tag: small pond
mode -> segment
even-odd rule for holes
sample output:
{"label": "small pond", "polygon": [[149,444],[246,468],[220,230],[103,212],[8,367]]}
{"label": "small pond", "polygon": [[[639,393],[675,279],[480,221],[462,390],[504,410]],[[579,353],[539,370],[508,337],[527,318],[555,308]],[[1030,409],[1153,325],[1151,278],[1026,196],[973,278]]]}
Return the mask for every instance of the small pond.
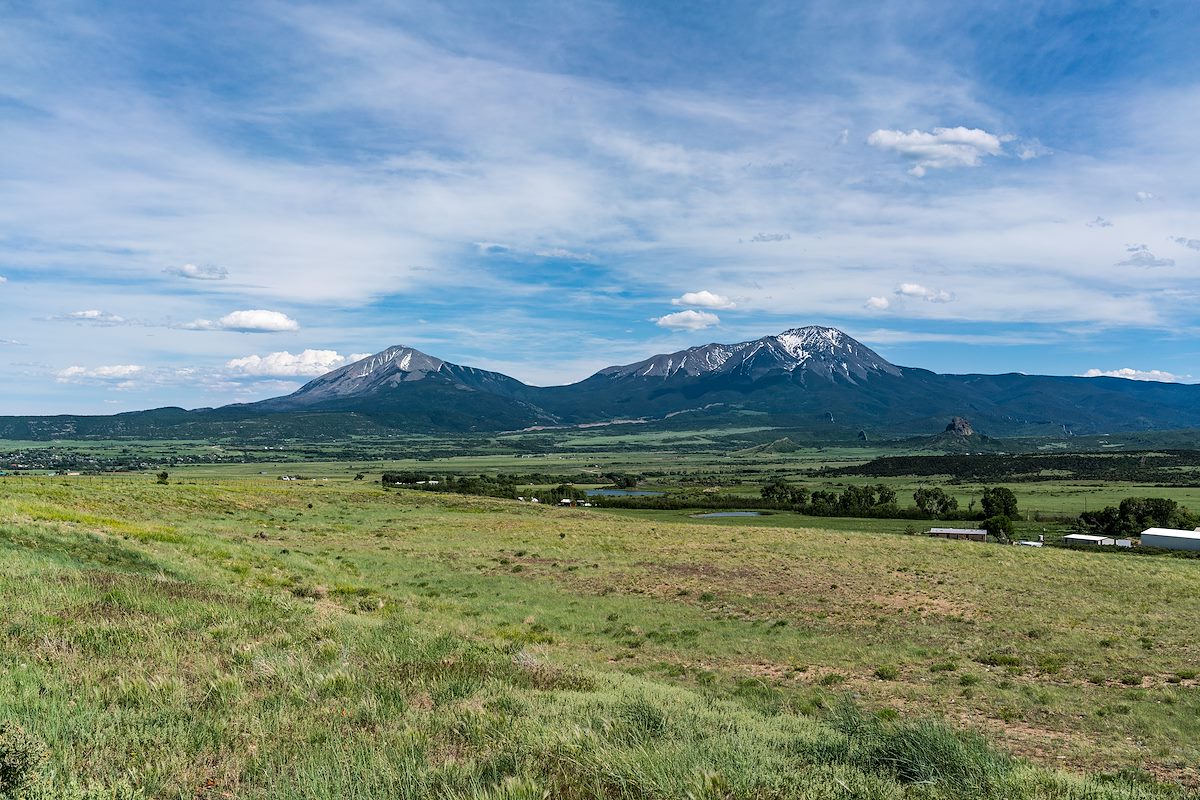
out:
{"label": "small pond", "polygon": [[762,516],[762,513],[757,511],[725,511],[721,512],[715,512],[691,515],[692,518],[697,518],[701,519],[710,518],[733,517],[753,517]]}

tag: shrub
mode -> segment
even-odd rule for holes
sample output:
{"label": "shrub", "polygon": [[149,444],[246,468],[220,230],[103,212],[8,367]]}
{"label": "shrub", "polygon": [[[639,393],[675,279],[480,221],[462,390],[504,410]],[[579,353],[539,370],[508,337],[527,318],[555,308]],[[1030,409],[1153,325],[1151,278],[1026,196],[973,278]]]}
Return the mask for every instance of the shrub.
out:
{"label": "shrub", "polygon": [[10,722],[0,723],[0,798],[20,798],[38,780],[38,770],[46,759],[47,755],[45,747],[40,740],[24,731],[19,725]]}
{"label": "shrub", "polygon": [[1016,667],[1022,664],[1021,658],[1015,655],[1003,653],[991,653],[979,657],[976,659],[979,663],[990,666],[1008,666]]}
{"label": "shrub", "polygon": [[890,681],[898,679],[899,674],[897,668],[890,665],[881,665],[875,670],[874,674],[877,679]]}
{"label": "shrub", "polygon": [[992,750],[980,735],[972,733],[958,733],[942,723],[927,720],[905,721],[890,721],[863,714],[856,706],[844,702],[832,715],[831,722],[849,741],[847,761],[864,770],[888,772],[904,784],[939,784],[955,796],[994,796],[1013,766],[1008,758]]}

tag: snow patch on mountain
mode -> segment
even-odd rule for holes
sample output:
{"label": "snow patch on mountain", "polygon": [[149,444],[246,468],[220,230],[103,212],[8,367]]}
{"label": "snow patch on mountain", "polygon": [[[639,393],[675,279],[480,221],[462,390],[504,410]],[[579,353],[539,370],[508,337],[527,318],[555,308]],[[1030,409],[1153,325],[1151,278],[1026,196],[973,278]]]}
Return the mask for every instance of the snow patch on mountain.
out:
{"label": "snow patch on mountain", "polygon": [[865,379],[874,373],[901,374],[900,370],[863,345],[837,329],[819,326],[808,326],[787,330],[777,335],[735,344],[714,343],[690,348],[676,353],[657,355],[635,364],[610,367],[597,374],[613,378],[648,377],[667,379],[679,375],[694,377],[710,373],[742,374],[754,378],[774,372],[792,373],[799,371],[829,378],[835,373],[852,382]]}

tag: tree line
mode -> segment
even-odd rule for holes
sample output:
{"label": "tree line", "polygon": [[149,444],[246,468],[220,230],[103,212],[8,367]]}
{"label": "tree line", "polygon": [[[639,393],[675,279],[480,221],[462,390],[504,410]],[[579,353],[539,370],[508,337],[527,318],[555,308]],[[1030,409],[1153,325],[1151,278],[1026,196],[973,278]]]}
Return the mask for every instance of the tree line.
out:
{"label": "tree line", "polygon": [[1174,500],[1166,498],[1142,497],[1132,497],[1123,499],[1118,506],[1108,506],[1100,510],[1083,512],[1079,517],[1076,526],[1078,532],[1115,538],[1139,534],[1148,528],[1155,527],[1191,530],[1200,525],[1200,518]]}

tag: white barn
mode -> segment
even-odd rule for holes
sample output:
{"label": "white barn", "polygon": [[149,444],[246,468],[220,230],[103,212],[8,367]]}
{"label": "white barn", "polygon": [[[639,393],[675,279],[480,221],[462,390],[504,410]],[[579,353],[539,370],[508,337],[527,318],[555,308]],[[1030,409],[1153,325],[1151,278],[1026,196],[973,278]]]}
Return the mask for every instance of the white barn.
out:
{"label": "white barn", "polygon": [[1141,533],[1141,545],[1177,550],[1200,550],[1200,529],[1193,531],[1159,528],[1149,528]]}
{"label": "white barn", "polygon": [[1111,546],[1115,545],[1115,539],[1103,536],[1083,534],[1070,534],[1062,537],[1062,543],[1070,545],[1105,546]]}

